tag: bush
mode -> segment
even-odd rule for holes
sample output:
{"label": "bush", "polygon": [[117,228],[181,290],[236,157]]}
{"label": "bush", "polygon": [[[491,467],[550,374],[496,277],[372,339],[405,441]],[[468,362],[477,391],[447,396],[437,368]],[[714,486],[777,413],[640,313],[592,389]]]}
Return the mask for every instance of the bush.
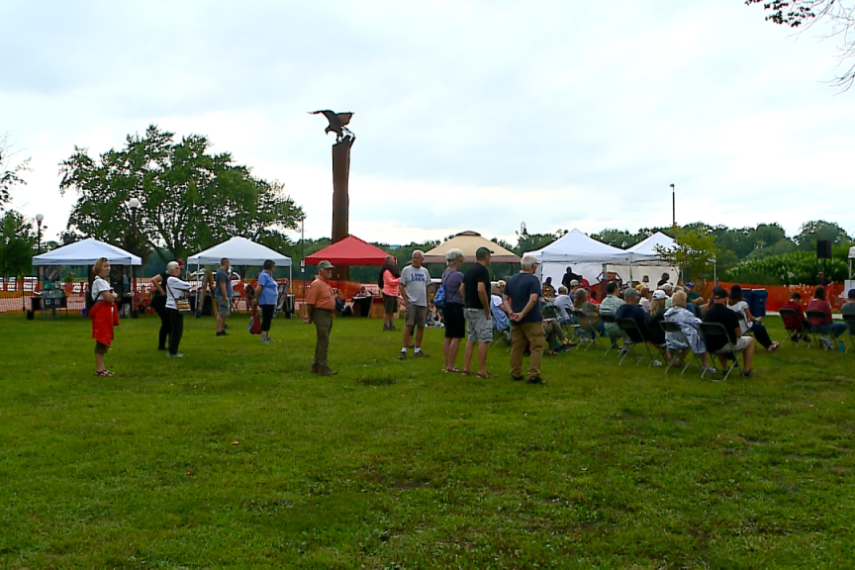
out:
{"label": "bush", "polygon": [[845,261],[838,258],[827,260],[817,259],[815,253],[809,252],[795,252],[758,259],[747,259],[725,272],[724,277],[725,281],[748,283],[762,285],[783,285],[816,284],[819,271],[825,271],[827,277],[836,282],[841,282],[848,278],[848,267]]}

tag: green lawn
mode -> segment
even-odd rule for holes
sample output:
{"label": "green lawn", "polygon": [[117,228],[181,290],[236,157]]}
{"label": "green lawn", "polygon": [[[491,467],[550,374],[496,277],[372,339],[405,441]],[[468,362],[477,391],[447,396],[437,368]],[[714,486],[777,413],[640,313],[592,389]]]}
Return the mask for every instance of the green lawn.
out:
{"label": "green lawn", "polygon": [[[701,381],[696,367],[681,376],[603,356],[604,346],[544,359],[545,387],[509,381],[507,349],[492,348],[489,368],[500,376],[489,381],[441,373],[441,329],[426,332],[427,360],[398,362],[399,333],[382,333],[380,321],[338,319],[334,325],[330,363],[341,374],[327,379],[309,374],[315,329],[295,320],[275,319],[270,346],[245,332],[245,317],[233,318],[229,337],[215,338],[213,319],[187,319],[181,361],[156,351],[157,317],[122,320],[106,364],[118,374],[112,378],[95,377],[90,322],[76,315],[54,321],[25,321],[20,313],[0,316],[0,567],[303,567],[307,568],[756,567],[849,567],[855,557],[852,516],[855,509],[853,378],[855,355],[786,346],[756,359],[757,379],[732,376],[728,383]],[[780,321],[771,317],[773,338],[783,338]]]}

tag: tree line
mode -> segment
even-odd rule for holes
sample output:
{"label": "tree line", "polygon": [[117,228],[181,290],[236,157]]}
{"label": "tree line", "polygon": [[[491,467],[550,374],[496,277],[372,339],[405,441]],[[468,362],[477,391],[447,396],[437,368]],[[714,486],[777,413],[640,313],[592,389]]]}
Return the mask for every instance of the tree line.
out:
{"label": "tree line", "polygon": [[[299,260],[331,244],[329,238],[292,241],[287,233],[298,230],[304,211],[285,192],[284,184],[252,176],[251,167],[236,164],[230,153],[211,154],[208,138],[192,134],[177,141],[174,134],[152,125],[141,135],[127,135],[123,149],[111,149],[93,158],[85,148],[75,146],[72,155],[60,164],[60,193],[72,193],[78,197],[59,242],[42,242],[42,252],[89,237],[121,246],[144,260],[140,276],[150,276],[162,271],[168,260],[206,249],[231,237],[242,236],[286,254],[294,260],[294,277],[301,276]],[[662,251],[662,255],[685,268],[693,279],[713,278],[713,272],[739,280],[770,284],[806,280],[815,272],[816,241],[829,240],[834,246],[834,261],[821,265],[835,281],[848,277],[845,260],[852,237],[836,223],[817,220],[803,223],[798,233],[790,238],[778,223],[736,228],[697,222],[681,226],[640,228],[636,231],[609,228],[589,235],[595,239],[625,250],[659,231],[675,238],[680,245],[673,251]],[[37,242],[35,223],[8,207],[12,186],[25,183],[28,160],[12,163],[6,138],[0,141],[0,275],[7,277],[31,273],[31,259]],[[568,233],[564,228],[545,233],[517,232],[515,244],[493,237],[495,243],[519,255],[541,248]],[[405,265],[415,249],[427,251],[440,244],[439,239],[402,245],[374,243]],[[378,269],[373,267],[351,268],[352,279],[364,282],[375,282]],[[492,269],[495,276],[515,274],[517,267],[497,265]],[[309,279],[315,276],[315,267],[307,266],[303,275]],[[429,268],[438,277],[442,267]],[[278,276],[288,275],[284,268],[278,268]]]}

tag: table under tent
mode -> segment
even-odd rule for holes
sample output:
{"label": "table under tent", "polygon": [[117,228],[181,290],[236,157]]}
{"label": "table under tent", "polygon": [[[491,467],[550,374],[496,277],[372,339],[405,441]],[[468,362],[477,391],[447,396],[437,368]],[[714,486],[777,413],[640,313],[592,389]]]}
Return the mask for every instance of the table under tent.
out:
{"label": "table under tent", "polygon": [[[33,257],[33,266],[41,267],[48,266],[58,266],[87,267],[89,286],[94,278],[91,267],[101,258],[106,258],[112,267],[120,267],[119,280],[121,284],[119,291],[119,298],[126,302],[132,302],[135,286],[135,277],[132,271],[128,280],[129,284],[129,291],[124,285],[125,269],[142,265],[141,258],[126,251],[116,246],[99,241],[93,238],[88,238]],[[46,308],[51,310],[54,316],[57,308],[66,309],[68,300],[63,289],[59,288],[44,289],[34,302],[31,311],[41,309],[44,317]],[[87,294],[86,299],[87,309],[91,302]]]}

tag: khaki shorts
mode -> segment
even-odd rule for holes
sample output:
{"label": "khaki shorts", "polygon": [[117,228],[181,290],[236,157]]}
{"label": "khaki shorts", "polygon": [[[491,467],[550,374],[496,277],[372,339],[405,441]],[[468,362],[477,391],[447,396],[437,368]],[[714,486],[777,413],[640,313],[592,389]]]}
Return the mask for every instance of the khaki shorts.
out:
{"label": "khaki shorts", "polygon": [[736,352],[741,352],[748,348],[753,342],[753,338],[748,336],[741,336],[737,341],[734,346]]}
{"label": "khaki shorts", "polygon": [[398,310],[398,298],[394,296],[383,294],[384,310],[385,314],[390,315],[396,313]]}
{"label": "khaki shorts", "polygon": [[218,316],[224,318],[230,316],[230,303],[228,299],[216,297]]}
{"label": "khaki shorts", "polygon": [[411,303],[406,306],[405,321],[407,327],[411,327],[424,328],[426,324],[427,312],[427,307],[416,306]]}
{"label": "khaki shorts", "polygon": [[464,310],[467,326],[468,342],[488,343],[492,341],[492,324],[491,319],[486,316],[484,309],[477,309],[467,308]]}

